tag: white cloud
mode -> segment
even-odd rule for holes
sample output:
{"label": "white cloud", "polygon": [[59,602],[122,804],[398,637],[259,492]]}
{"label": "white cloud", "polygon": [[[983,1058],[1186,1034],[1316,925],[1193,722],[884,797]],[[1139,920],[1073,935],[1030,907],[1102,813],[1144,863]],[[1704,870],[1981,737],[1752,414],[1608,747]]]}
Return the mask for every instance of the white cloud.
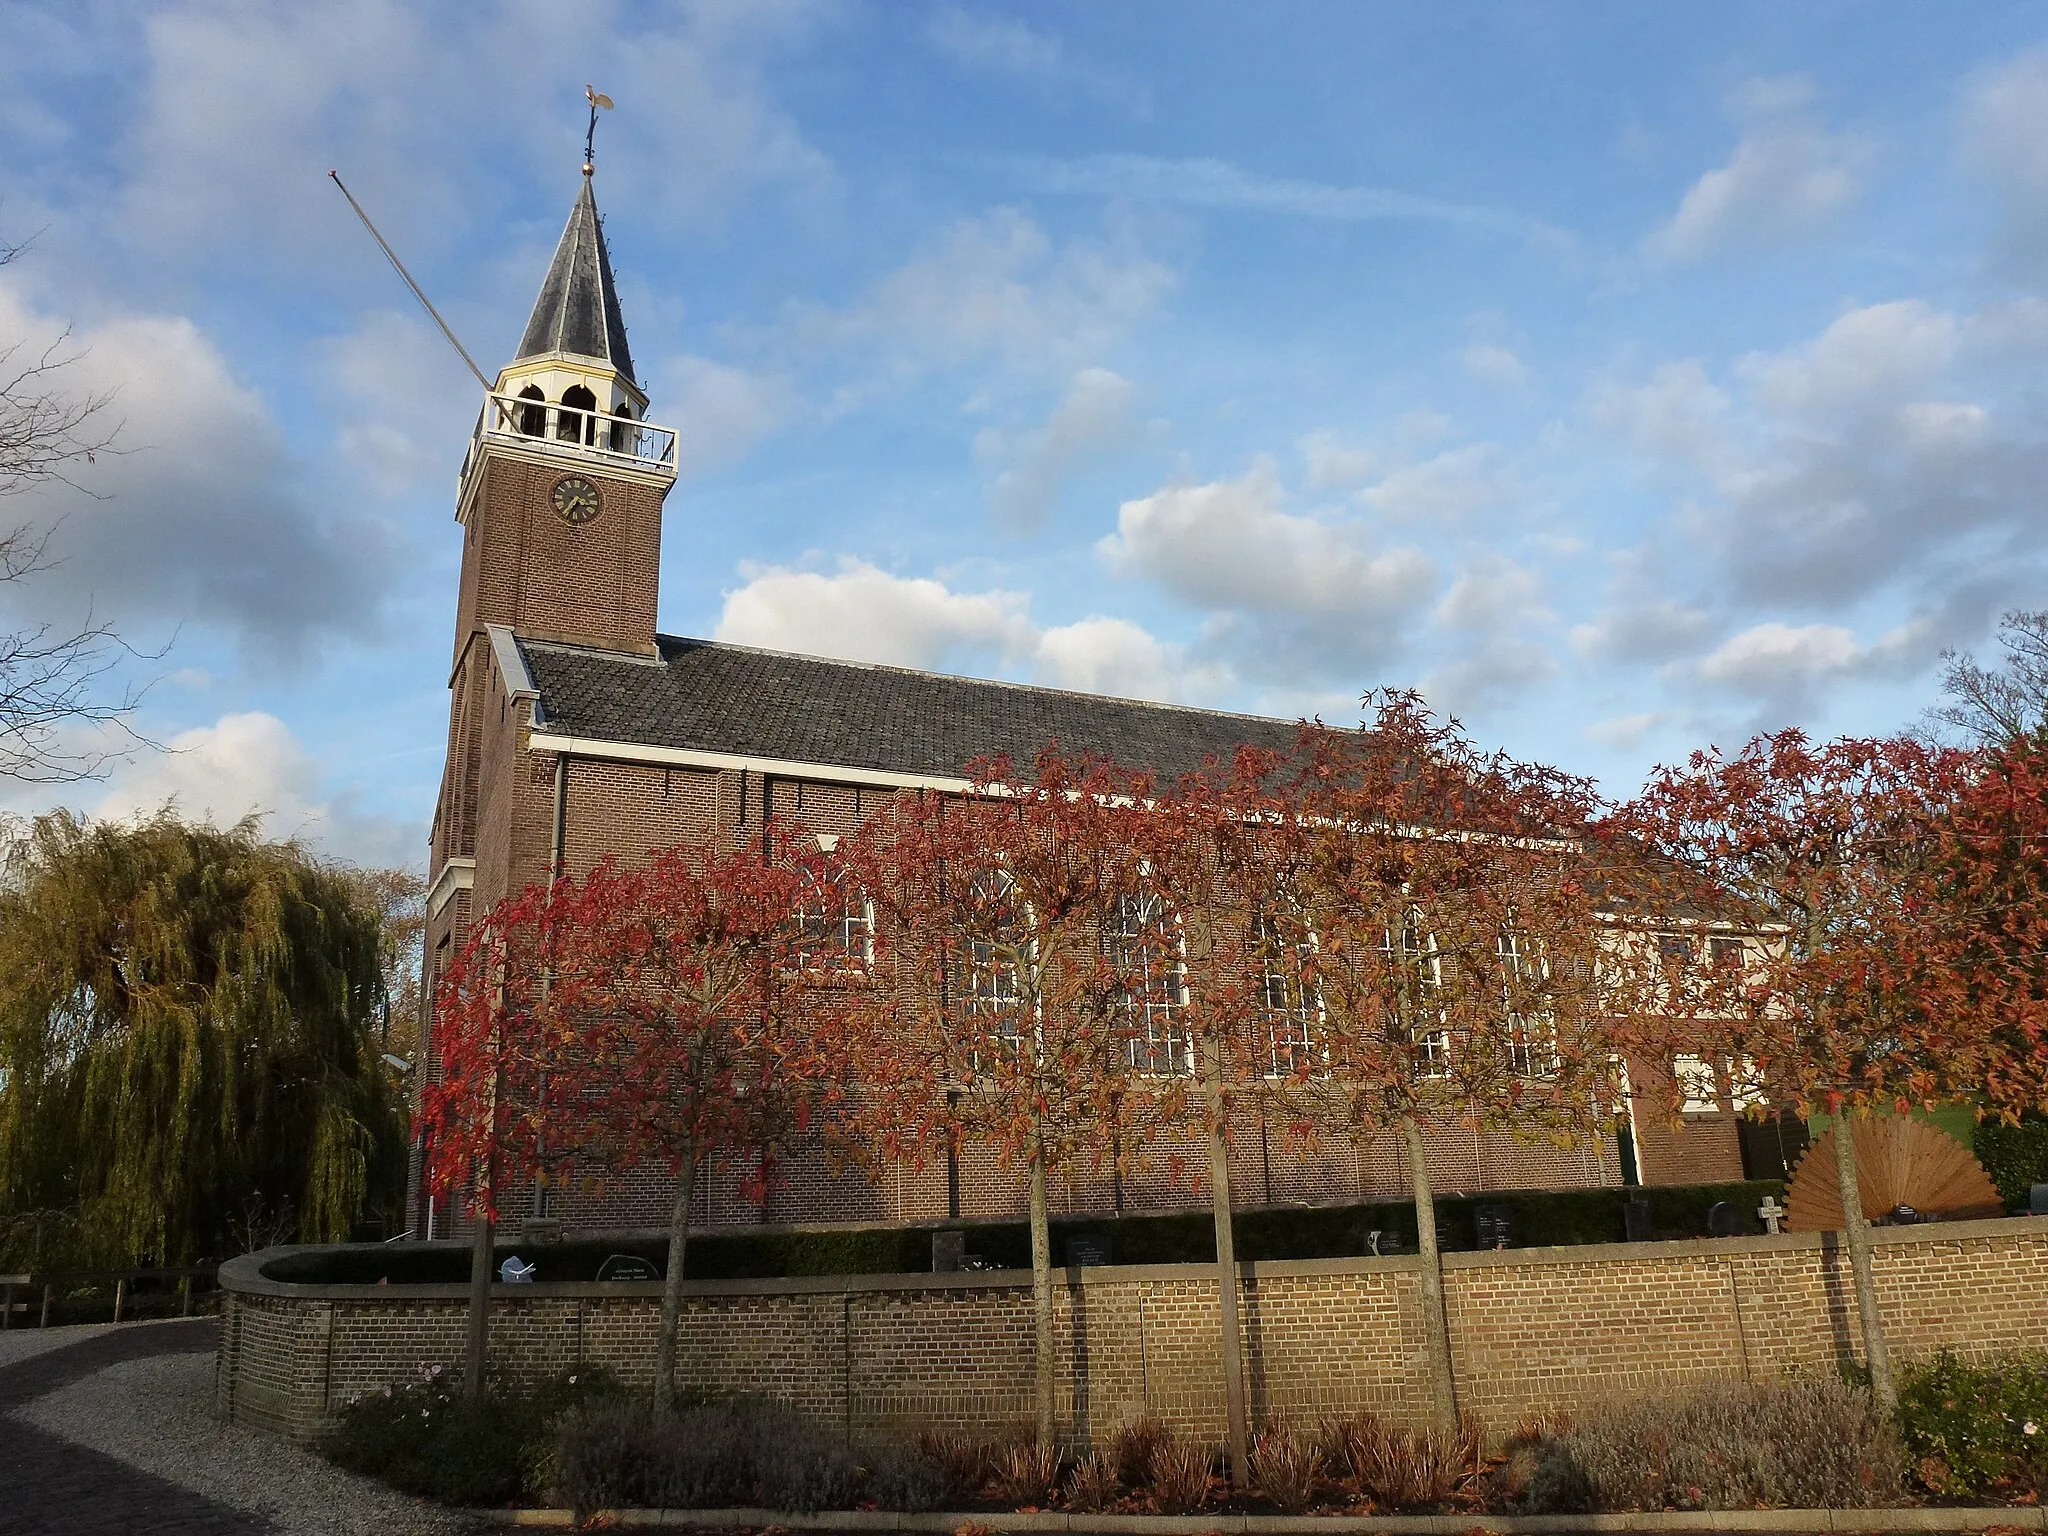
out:
{"label": "white cloud", "polygon": [[349,331],[326,341],[324,379],[347,403],[337,442],[344,461],[361,469],[379,494],[390,496],[425,486],[441,487],[449,473],[450,446],[465,441],[471,428],[477,401],[470,374],[432,324],[409,313],[386,309],[364,312]]}
{"label": "white cloud", "polygon": [[1427,557],[1415,549],[1374,550],[1359,524],[1327,522],[1283,510],[1283,494],[1273,462],[1262,457],[1240,480],[1170,486],[1120,506],[1117,532],[1104,538],[1098,546],[1116,574],[1153,579],[1186,603],[1202,608],[1365,617],[1408,609],[1434,585],[1434,570]]}
{"label": "white cloud", "polygon": [[[75,363],[59,380],[63,389],[115,396],[103,419],[120,425],[116,452],[78,470],[82,492],[54,484],[18,497],[9,513],[54,528],[50,549],[62,561],[28,588],[30,598],[70,614],[89,605],[128,624],[156,622],[216,628],[260,646],[297,647],[318,632],[372,629],[381,609],[392,544],[388,529],[358,513],[311,505],[266,401],[236,377],[210,338],[184,317],[128,314],[78,332]],[[34,348],[60,328],[0,281],[0,335],[21,336]]]}
{"label": "white cloud", "polygon": [[742,459],[756,444],[783,426],[795,409],[791,386],[784,380],[696,356],[681,356],[661,363],[654,420],[678,423],[680,468],[686,473],[701,473]]}
{"label": "white cloud", "polygon": [[1828,133],[1807,111],[1812,89],[1803,79],[1753,80],[1730,103],[1743,132],[1728,163],[1701,176],[1686,193],[1673,217],[1650,237],[1646,248],[1653,257],[1673,261],[1694,261],[1724,249],[1772,246],[1825,226],[1859,198],[1871,155],[1869,145],[1855,136]]}
{"label": "white cloud", "polygon": [[1092,362],[1161,300],[1176,280],[1172,270],[1148,254],[1128,231],[1113,228],[1105,238],[1056,244],[1032,218],[1015,208],[1002,208],[956,222],[904,264],[881,279],[861,302],[843,311],[794,304],[773,341],[816,360],[851,354],[855,379],[841,388],[841,405],[855,404],[872,392],[928,372],[990,362],[1027,373],[1071,372]]}
{"label": "white cloud", "polygon": [[1964,101],[1963,136],[1966,155],[1998,194],[2003,221],[2003,256],[2021,270],[2037,275],[2048,272],[2048,48],[2036,49],[1985,72],[1972,82]]}
{"label": "white cloud", "polygon": [[92,813],[100,818],[122,820],[149,816],[170,805],[183,818],[225,828],[254,815],[267,838],[304,840],[330,854],[366,865],[410,865],[419,862],[424,850],[423,830],[357,812],[350,797],[325,793],[319,764],[282,721],[266,712],[224,714],[215,724],[182,731],[167,741],[165,751],[140,756],[116,772]]}
{"label": "white cloud", "polygon": [[1566,231],[1506,209],[1453,202],[1424,195],[1378,187],[1333,185],[1295,178],[1264,175],[1216,158],[1172,158],[1116,153],[1065,159],[1026,158],[1012,162],[1013,170],[1034,190],[1055,194],[1165,202],[1203,208],[1346,222],[1389,220],[1430,223],[1519,237],[1534,245],[1563,253],[1575,243]]}
{"label": "white cloud", "polygon": [[752,565],[741,567],[745,585],[726,593],[715,639],[775,649],[928,669],[946,668],[979,656],[1001,662],[1030,653],[1037,639],[1025,594],[999,590],[968,594],[956,593],[935,579],[897,577],[849,556],[832,572]]}
{"label": "white cloud", "polygon": [[1467,346],[1460,355],[1463,367],[1470,376],[1481,383],[1507,388],[1518,387],[1527,382],[1529,375],[1527,365],[1513,350],[1496,344],[1476,342]]}
{"label": "white cloud", "polygon": [[1442,526],[1455,526],[1488,509],[1512,500],[1519,489],[1501,466],[1499,450],[1491,444],[1473,444],[1389,471],[1379,482],[1358,492],[1361,504],[1391,519]]}
{"label": "white cloud", "polygon": [[1085,369],[1074,375],[1062,400],[1043,426],[1013,445],[991,431],[977,442],[977,451],[983,458],[1011,460],[995,477],[990,488],[992,505],[998,521],[1016,530],[1037,528],[1047,517],[1064,480],[1086,461],[1132,440],[1139,427],[1133,408],[1135,392],[1130,382],[1112,371],[1098,367]]}
{"label": "white cloud", "polygon": [[1546,601],[1541,575],[1495,552],[1482,552],[1454,579],[1432,615],[1448,645],[1448,656],[1423,682],[1424,693],[1452,712],[1467,713],[1508,704],[1558,670],[1550,645],[1556,620]]}
{"label": "white cloud", "polygon": [[1649,711],[1611,717],[1587,724],[1583,734],[1595,743],[1611,750],[1631,753],[1637,750],[1650,732],[1665,723],[1665,716],[1659,712]]}
{"label": "white cloud", "polygon": [[1046,631],[1040,636],[1035,653],[1034,676],[1047,685],[1080,691],[1169,702],[1200,702],[1223,693],[1231,681],[1228,669],[1218,664],[1192,662],[1184,647],[1161,641],[1139,626],[1121,618],[1094,616]]}
{"label": "white cloud", "polygon": [[1378,472],[1387,457],[1377,449],[1348,441],[1333,433],[1323,431],[1305,435],[1297,443],[1304,460],[1304,490],[1312,492],[1333,488],[1346,488],[1361,484]]}
{"label": "white cloud", "polygon": [[1057,37],[1014,19],[947,4],[934,8],[926,30],[927,39],[938,52],[965,69],[1017,80],[1056,96],[1076,90],[1110,105],[1121,105],[1141,113],[1149,109],[1150,94],[1142,84],[1074,56]]}
{"label": "white cloud", "polygon": [[722,641],[886,664],[980,675],[1021,673],[1052,687],[1171,702],[1213,698],[1230,684],[1228,669],[1192,659],[1184,647],[1159,640],[1133,621],[1098,615],[1042,631],[1030,618],[1028,595],[1012,591],[956,592],[938,578],[895,576],[857,559],[845,558],[831,572],[743,566],[744,585],[727,593],[715,637]]}

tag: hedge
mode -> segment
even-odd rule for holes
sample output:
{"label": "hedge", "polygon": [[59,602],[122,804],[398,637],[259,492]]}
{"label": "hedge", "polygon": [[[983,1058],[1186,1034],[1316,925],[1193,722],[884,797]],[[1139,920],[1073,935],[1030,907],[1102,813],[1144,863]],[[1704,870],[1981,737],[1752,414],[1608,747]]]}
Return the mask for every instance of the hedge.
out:
{"label": "hedge", "polygon": [[[1706,1235],[1710,1207],[1724,1201],[1742,1217],[1742,1231],[1762,1231],[1753,1214],[1766,1194],[1784,1200],[1784,1183],[1765,1180],[1713,1185],[1506,1192],[1438,1199],[1439,1242],[1450,1252],[1478,1248],[1478,1207],[1505,1207],[1515,1247],[1584,1245],[1625,1241],[1624,1202],[1633,1196],[1646,1201],[1654,1238],[1690,1238]],[[687,1272],[696,1279],[930,1272],[934,1234],[949,1227],[915,1227],[719,1233],[691,1238]],[[1333,1258],[1366,1255],[1371,1231],[1393,1234],[1401,1252],[1415,1252],[1416,1230],[1412,1203],[1388,1202],[1347,1206],[1245,1210],[1236,1215],[1237,1253],[1249,1260]],[[1087,1244],[1116,1264],[1213,1263],[1213,1227],[1206,1211],[1167,1214],[1054,1218],[1055,1262],[1077,1259],[1074,1247]],[[265,1266],[269,1279],[300,1283],[459,1283],[469,1276],[469,1255],[459,1247],[399,1244],[335,1249],[283,1257]],[[537,1264],[541,1280],[590,1281],[607,1256],[624,1253],[665,1264],[666,1240],[644,1235],[632,1238],[578,1239],[546,1244],[498,1243],[499,1260],[514,1253]],[[950,1226],[964,1233],[968,1253],[993,1268],[1029,1267],[1028,1228],[1020,1222],[961,1223]]]}

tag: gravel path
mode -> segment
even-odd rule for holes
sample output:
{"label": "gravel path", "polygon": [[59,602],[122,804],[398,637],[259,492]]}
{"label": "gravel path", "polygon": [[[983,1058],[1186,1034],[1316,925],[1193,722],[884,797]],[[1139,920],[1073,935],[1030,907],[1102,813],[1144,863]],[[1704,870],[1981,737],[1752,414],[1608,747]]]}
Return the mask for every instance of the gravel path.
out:
{"label": "gravel path", "polygon": [[[64,1347],[105,1333],[115,1326],[111,1323],[56,1326],[47,1328],[17,1327],[0,1333],[0,1370],[53,1349]],[[138,1324],[121,1326],[147,1326]]]}
{"label": "gravel path", "polygon": [[178,1354],[117,1364],[40,1399],[17,1415],[33,1426],[177,1484],[215,1502],[256,1516],[281,1536],[392,1536],[469,1531],[477,1528],[459,1515],[411,1500],[376,1483],[339,1470],[317,1456],[270,1436],[219,1422],[212,1409],[214,1359],[211,1354]]}

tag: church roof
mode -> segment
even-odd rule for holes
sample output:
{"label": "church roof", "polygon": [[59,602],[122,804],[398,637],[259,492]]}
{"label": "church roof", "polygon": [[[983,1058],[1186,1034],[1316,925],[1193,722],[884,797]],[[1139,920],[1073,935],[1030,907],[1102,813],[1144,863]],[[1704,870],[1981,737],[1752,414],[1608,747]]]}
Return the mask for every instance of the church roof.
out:
{"label": "church roof", "polygon": [[660,660],[524,638],[518,644],[539,695],[541,728],[554,735],[935,777],[958,777],[976,757],[1004,754],[1023,764],[1054,740],[1066,751],[1099,754],[1167,778],[1199,768],[1211,757],[1227,764],[1242,743],[1286,751],[1295,744],[1298,726],[1293,722],[777,652],[708,641],[659,636]]}
{"label": "church roof", "polygon": [[558,352],[607,361],[630,382],[636,380],[602,225],[595,204],[590,175],[586,175],[526,327],[515,360]]}

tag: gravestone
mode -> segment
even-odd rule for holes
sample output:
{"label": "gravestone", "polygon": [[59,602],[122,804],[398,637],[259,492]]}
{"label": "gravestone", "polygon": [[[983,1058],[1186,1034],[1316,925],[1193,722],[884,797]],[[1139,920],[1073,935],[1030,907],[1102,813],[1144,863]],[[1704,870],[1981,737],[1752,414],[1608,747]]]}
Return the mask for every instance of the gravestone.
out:
{"label": "gravestone", "polygon": [[1474,1222],[1477,1247],[1482,1250],[1503,1250],[1513,1245],[1514,1236],[1513,1213],[1506,1205],[1488,1203],[1476,1206],[1474,1210]]}
{"label": "gravestone", "polygon": [[934,1273],[949,1273],[961,1271],[965,1266],[966,1252],[964,1231],[936,1231],[932,1238],[932,1268]]}
{"label": "gravestone", "polygon": [[2028,1214],[2039,1215],[2048,1214],[2048,1183],[2037,1183],[2030,1186],[2028,1206]]}
{"label": "gravestone", "polygon": [[1709,1207],[1707,1215],[1708,1236],[1715,1238],[1722,1238],[1746,1235],[1747,1225],[1743,1212],[1731,1202],[1718,1201]]}
{"label": "gravestone", "polygon": [[1100,1234],[1077,1234],[1067,1238],[1065,1243],[1067,1264],[1076,1267],[1103,1267],[1111,1264],[1111,1248],[1108,1236]]}
{"label": "gravestone", "polygon": [[614,1254],[604,1260],[597,1273],[597,1280],[602,1283],[646,1283],[660,1280],[662,1276],[655,1264],[640,1255]]}
{"label": "gravestone", "polygon": [[1368,1232],[1366,1238],[1367,1251],[1372,1256],[1389,1256],[1400,1253],[1404,1244],[1400,1232],[1384,1229],[1373,1229]]}
{"label": "gravestone", "polygon": [[1652,1241],[1654,1237],[1649,1200],[1642,1197],[1631,1197],[1624,1202],[1623,1212],[1626,1241],[1634,1242]]}
{"label": "gravestone", "polygon": [[506,1258],[500,1267],[500,1280],[504,1283],[532,1283],[537,1277],[537,1265],[524,1261],[518,1255],[511,1255]]}

